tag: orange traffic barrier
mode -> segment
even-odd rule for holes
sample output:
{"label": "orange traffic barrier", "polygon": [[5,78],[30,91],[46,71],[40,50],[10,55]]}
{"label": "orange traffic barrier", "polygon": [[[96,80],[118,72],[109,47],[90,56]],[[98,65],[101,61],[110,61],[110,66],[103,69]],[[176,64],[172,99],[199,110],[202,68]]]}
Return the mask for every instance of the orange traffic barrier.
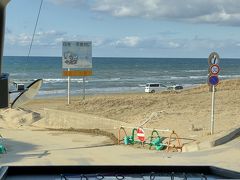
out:
{"label": "orange traffic barrier", "polygon": [[[167,144],[167,146],[166,151],[169,152],[171,150],[176,150],[182,152],[182,145],[178,136],[173,130],[169,137]],[[172,141],[173,137],[174,136],[175,136],[174,141]]]}
{"label": "orange traffic barrier", "polygon": [[123,133],[124,131],[124,135],[127,136],[127,134],[124,128],[125,127],[120,127],[118,133],[118,142],[119,146],[122,140],[123,141],[124,136],[122,139],[121,136],[121,129]]}

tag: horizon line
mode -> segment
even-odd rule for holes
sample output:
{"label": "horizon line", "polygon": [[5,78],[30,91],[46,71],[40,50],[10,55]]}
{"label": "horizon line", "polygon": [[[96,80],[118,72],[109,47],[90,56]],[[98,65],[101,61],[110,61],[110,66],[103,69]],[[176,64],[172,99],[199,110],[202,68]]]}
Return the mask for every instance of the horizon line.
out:
{"label": "horizon line", "polygon": [[[125,56],[119,57],[121,56],[94,56],[91,58],[133,58],[131,59],[137,58],[141,58],[162,59],[205,59],[207,58],[208,60],[208,57],[139,57],[131,56],[129,57]],[[27,58],[28,56],[25,55],[26,56],[16,55],[5,55],[2,57],[25,57]],[[29,56],[30,57],[45,57],[43,58],[51,57],[55,57],[60,58],[63,56],[42,56],[32,55],[34,56]],[[240,59],[240,57],[221,57],[223,58],[219,58],[222,59]]]}

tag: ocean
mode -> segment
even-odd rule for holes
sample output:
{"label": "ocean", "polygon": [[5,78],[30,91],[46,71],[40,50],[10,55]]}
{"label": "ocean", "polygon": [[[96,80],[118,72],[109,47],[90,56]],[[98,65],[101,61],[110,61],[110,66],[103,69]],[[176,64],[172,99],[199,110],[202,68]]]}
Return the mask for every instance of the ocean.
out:
{"label": "ocean", "polygon": [[[86,94],[120,93],[127,92],[144,92],[144,87],[146,83],[160,83],[168,85],[175,84],[180,84],[185,87],[189,87],[206,83],[208,75],[208,67],[209,67],[207,58],[126,58],[94,57],[93,60],[93,76],[86,77]],[[10,74],[10,89],[14,89],[13,82],[21,82],[27,85],[36,79],[43,79],[43,85],[37,97],[56,96],[63,96],[67,94],[67,77],[62,77],[62,61],[61,57],[25,57],[5,56],[3,63],[3,72]],[[219,74],[220,80],[238,78],[240,78],[240,59],[221,59],[219,64],[221,69]],[[71,79],[71,95],[81,95],[82,93],[83,84],[82,77],[75,77]]]}

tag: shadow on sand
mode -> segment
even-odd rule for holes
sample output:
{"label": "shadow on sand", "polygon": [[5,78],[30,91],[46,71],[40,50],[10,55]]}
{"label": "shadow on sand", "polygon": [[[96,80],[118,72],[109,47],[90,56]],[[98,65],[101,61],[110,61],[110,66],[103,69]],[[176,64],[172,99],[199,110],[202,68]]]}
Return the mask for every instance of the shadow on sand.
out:
{"label": "shadow on sand", "polygon": [[37,146],[35,145],[23,142],[15,141],[11,139],[5,138],[3,140],[3,144],[4,144],[7,150],[8,151],[4,154],[2,154],[1,153],[0,158],[1,165],[20,161],[21,159],[34,157],[38,157],[42,155],[44,153],[29,154],[26,152],[34,152],[32,151],[36,150]]}

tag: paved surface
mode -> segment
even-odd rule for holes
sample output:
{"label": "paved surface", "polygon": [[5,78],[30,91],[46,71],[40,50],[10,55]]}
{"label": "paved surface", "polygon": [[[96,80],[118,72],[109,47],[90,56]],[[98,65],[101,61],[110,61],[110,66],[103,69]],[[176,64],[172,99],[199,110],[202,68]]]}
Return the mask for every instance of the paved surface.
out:
{"label": "paved surface", "polygon": [[5,137],[7,137],[4,142],[7,145],[8,153],[0,156],[0,165],[4,166],[7,165],[212,165],[238,171],[240,172],[240,138],[234,140],[222,146],[215,147],[210,150],[194,152],[178,153],[167,153],[164,151],[158,152],[154,150],[150,150],[121,145],[122,146],[113,145],[109,138],[104,136],[96,136],[88,134],[72,132],[48,131],[25,129],[11,130],[13,129],[0,129],[1,134]]}

